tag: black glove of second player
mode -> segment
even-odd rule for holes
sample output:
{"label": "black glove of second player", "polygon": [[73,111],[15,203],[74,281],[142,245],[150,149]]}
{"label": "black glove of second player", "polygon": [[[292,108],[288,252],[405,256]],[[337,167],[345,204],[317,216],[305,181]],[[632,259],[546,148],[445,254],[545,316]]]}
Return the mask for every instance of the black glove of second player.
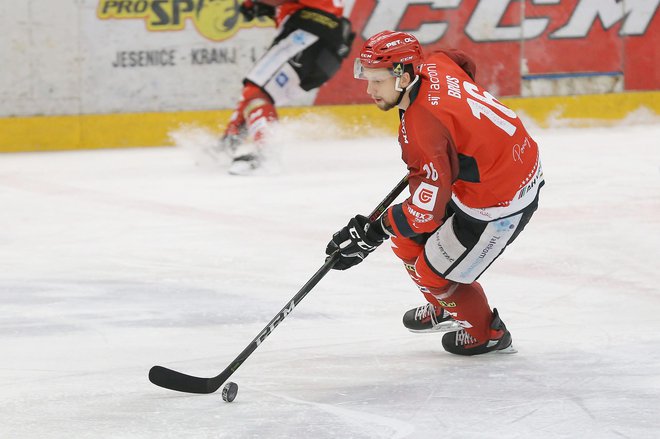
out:
{"label": "black glove of second player", "polygon": [[330,255],[339,249],[339,258],[332,269],[345,270],[361,262],[385,240],[390,236],[384,231],[380,219],[371,224],[366,216],[358,215],[350,220],[347,226],[335,233],[326,248],[326,254]]}
{"label": "black glove of second player", "polygon": [[239,7],[239,11],[247,22],[251,21],[257,17],[266,16],[270,18],[274,18],[275,14],[275,8],[271,6],[267,5],[251,0],[245,0]]}

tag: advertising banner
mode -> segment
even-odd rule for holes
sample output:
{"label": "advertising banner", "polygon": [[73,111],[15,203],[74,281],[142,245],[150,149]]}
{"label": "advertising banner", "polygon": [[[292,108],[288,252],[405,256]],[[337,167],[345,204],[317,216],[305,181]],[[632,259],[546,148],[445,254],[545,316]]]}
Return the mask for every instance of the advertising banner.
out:
{"label": "advertising banner", "polygon": [[[477,81],[499,96],[583,94],[631,90],[656,90],[660,88],[660,20],[658,16],[659,0],[389,0],[357,0],[350,17],[359,32],[350,57],[355,57],[362,43],[370,36],[384,29],[408,31],[416,35],[427,52],[446,47],[458,48],[470,54],[478,64]],[[350,66],[344,66],[338,77],[321,90],[317,98],[317,104],[333,104],[346,103],[346,96],[351,96],[352,103],[365,103],[370,101],[364,92],[364,85],[351,80]]]}
{"label": "advertising banner", "polygon": [[233,106],[239,95],[242,77],[270,44],[275,34],[272,21],[259,18],[247,24],[238,12],[239,2],[231,0],[25,0],[18,2],[3,1],[0,5],[0,22],[5,32],[0,41],[0,54],[4,63],[0,72],[0,116],[58,115],[123,113],[223,109]]}
{"label": "advertising banner", "polygon": [[[0,42],[0,117],[50,115],[100,114],[231,109],[239,95],[242,78],[267,49],[275,34],[272,21],[262,18],[247,23],[239,13],[239,0],[26,0],[0,3],[0,23],[4,35]],[[541,96],[660,89],[660,20],[658,16],[659,0],[346,0],[345,15],[350,18],[357,35],[350,54],[335,77],[316,92],[315,105],[368,103],[364,82],[352,79],[352,62],[366,38],[384,29],[409,31],[418,37],[426,53],[442,47],[461,48],[477,61],[477,81],[498,96]],[[291,102],[293,106],[309,103]]]}

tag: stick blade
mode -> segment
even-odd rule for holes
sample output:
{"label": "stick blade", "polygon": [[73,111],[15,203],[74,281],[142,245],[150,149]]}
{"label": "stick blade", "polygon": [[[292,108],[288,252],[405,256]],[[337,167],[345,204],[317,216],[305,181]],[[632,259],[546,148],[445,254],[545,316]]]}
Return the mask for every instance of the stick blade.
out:
{"label": "stick blade", "polygon": [[218,378],[201,378],[185,374],[160,366],[153,366],[149,372],[149,380],[155,385],[172,390],[188,393],[207,394],[213,393],[219,388],[222,383]]}

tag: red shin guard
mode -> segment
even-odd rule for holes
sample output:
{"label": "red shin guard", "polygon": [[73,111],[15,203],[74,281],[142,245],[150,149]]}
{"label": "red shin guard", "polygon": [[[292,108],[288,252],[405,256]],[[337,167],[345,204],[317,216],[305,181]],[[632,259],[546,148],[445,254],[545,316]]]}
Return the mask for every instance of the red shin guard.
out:
{"label": "red shin guard", "polygon": [[247,82],[243,88],[242,95],[226,129],[225,134],[237,134],[243,125],[247,124],[248,132],[255,142],[261,142],[264,137],[266,128],[269,123],[278,119],[277,113],[273,102],[269,96],[260,88],[254,84]]}
{"label": "red shin guard", "polygon": [[424,246],[406,238],[394,237],[392,241],[394,253],[403,261],[410,277],[418,286],[424,295],[427,301],[450,312],[469,334],[481,342],[490,339],[490,326],[493,315],[481,285],[476,281],[469,284],[459,284],[445,279],[433,271],[426,262],[423,256]]}

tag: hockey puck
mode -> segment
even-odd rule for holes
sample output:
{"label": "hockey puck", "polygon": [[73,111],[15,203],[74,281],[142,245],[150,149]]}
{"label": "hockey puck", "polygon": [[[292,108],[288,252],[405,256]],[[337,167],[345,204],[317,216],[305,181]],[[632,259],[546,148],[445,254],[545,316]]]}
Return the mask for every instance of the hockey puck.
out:
{"label": "hockey puck", "polygon": [[236,383],[232,382],[227,382],[224,386],[222,390],[222,399],[226,402],[232,402],[235,398],[237,394],[238,390],[238,386]]}

